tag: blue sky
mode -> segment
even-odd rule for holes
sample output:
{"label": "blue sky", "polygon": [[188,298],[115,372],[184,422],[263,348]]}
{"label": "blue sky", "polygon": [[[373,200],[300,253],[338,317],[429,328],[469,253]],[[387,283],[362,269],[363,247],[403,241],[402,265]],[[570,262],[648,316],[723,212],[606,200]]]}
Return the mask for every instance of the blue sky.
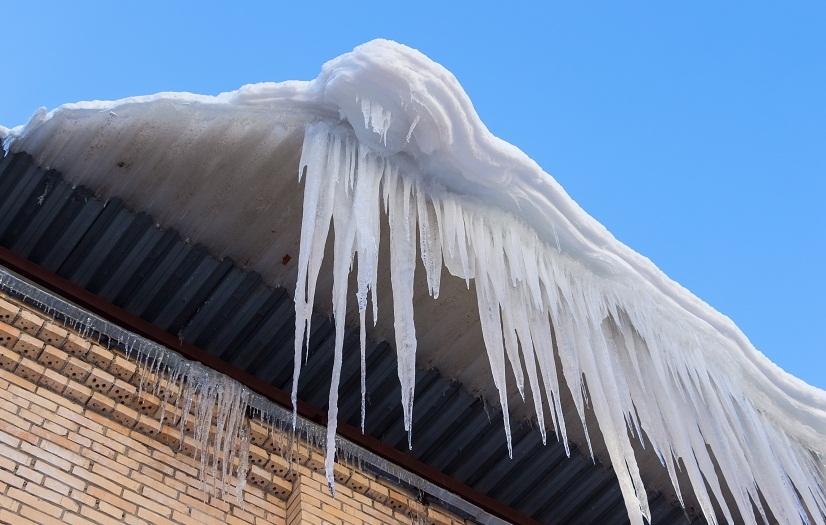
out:
{"label": "blue sky", "polygon": [[826,2],[595,2],[539,3],[505,7],[504,3],[380,2],[366,4],[307,2],[226,3],[194,2],[31,2],[2,4],[4,48],[0,77],[0,124],[11,126],[24,122],[38,106],[52,107],[67,101],[114,98],[170,90],[217,93],[249,82],[314,78],[322,62],[374,37],[387,37],[418,48],[453,71],[469,93],[481,117],[492,131],[520,147],[554,175],[578,202],[623,241],[650,258],[675,279],[736,321],[759,349],[784,368],[817,386],[826,387],[826,33]]}

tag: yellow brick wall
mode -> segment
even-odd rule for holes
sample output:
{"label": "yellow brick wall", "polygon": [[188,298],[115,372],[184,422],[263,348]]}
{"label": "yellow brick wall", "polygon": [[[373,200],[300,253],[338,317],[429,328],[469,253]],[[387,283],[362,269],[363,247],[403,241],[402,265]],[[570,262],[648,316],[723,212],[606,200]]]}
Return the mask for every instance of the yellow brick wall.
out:
{"label": "yellow brick wall", "polygon": [[[0,299],[0,523],[9,524],[183,524],[354,524],[411,523],[460,524],[462,520],[432,505],[424,506],[402,489],[347,465],[336,464],[337,494],[334,498],[326,487],[322,452],[304,443],[297,443],[255,420],[248,421],[252,438],[249,473],[241,504],[233,493],[223,496],[205,486],[199,475],[199,463],[192,459],[194,441],[188,437],[181,445],[179,428],[157,421],[163,401],[150,393],[147,385],[140,391],[138,367],[123,356],[94,343],[5,296]],[[175,413],[175,406],[166,405],[167,416]]]}

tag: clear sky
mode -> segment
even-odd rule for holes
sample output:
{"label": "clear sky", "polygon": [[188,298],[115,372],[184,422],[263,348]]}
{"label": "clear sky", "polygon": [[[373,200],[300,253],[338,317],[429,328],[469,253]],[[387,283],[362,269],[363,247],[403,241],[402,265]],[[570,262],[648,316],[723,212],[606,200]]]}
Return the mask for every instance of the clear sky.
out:
{"label": "clear sky", "polygon": [[826,54],[826,2],[815,2],[541,2],[516,6],[501,2],[379,2],[357,6],[355,2],[226,2],[0,2],[4,46],[0,68],[0,124],[11,126],[25,122],[38,106],[52,107],[68,101],[114,98],[174,90],[214,94],[251,82],[314,78],[323,62],[375,37],[387,37],[419,49],[454,72],[470,95],[483,120],[493,132],[522,148],[560,181],[567,191],[620,239],[651,259],[673,278],[736,321],[756,346],[783,368],[826,389]]}

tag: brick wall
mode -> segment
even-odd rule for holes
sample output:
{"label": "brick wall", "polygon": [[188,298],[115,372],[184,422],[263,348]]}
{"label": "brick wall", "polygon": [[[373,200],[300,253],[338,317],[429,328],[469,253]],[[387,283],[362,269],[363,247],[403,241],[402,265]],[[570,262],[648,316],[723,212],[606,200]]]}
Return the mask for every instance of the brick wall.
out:
{"label": "brick wall", "polygon": [[422,505],[402,489],[348,465],[336,464],[337,496],[331,497],[323,474],[323,453],[305,443],[296,442],[253,419],[248,422],[251,434],[250,469],[240,505],[233,492],[223,497],[199,476],[199,463],[192,458],[194,440],[186,437],[182,445],[178,428],[159,422],[158,412],[164,410],[168,419],[177,409],[152,394],[151,384],[164,378],[152,376],[142,390],[137,366],[122,355],[99,346],[6,296],[0,299],[0,524],[184,524],[347,524],[414,523],[453,524],[464,523],[439,507]]}

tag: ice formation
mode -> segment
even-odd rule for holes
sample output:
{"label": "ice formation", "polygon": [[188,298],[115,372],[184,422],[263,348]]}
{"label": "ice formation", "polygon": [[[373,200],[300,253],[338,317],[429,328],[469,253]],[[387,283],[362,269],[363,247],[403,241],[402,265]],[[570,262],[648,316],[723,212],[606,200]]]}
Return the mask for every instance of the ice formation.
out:
{"label": "ice formation", "polygon": [[[167,104],[197,105],[204,113],[267,108],[273,124],[297,123],[305,129],[298,175],[305,187],[295,300],[296,324],[293,396],[294,402],[325,246],[333,229],[333,310],[336,332],[327,443],[335,436],[338,388],[348,293],[355,293],[362,336],[362,367],[368,304],[373,322],[378,318],[376,290],[381,222],[388,224],[393,317],[405,430],[412,430],[417,342],[413,306],[413,276],[420,258],[431,296],[439,295],[442,268],[466,281],[477,301],[485,348],[504,415],[506,439],[510,448],[507,389],[508,368],[523,398],[529,394],[543,439],[548,427],[568,446],[559,390],[567,385],[583,427],[587,405],[593,409],[633,525],[650,519],[648,501],[631,440],[644,438],[666,468],[678,496],[690,489],[709,523],[718,523],[717,505],[725,522],[759,523],[769,511],[780,523],[826,523],[826,394],[783,372],[750,344],[740,330],[729,320],[663,274],[651,262],[624,245],[574,203],[554,179],[518,149],[493,136],[483,125],[455,77],[419,52],[392,42],[378,39],[327,63],[315,81],[252,85],[214,97],[170,93],[111,102],[80,103],[36,114],[27,126],[11,129],[3,145],[35,152],[57,133],[47,125],[55,117],[139,107],[150,113]],[[328,447],[327,468],[331,483],[335,447]],[[678,484],[678,471],[682,469],[691,487]],[[347,289],[351,271],[355,271],[356,290]]]}

